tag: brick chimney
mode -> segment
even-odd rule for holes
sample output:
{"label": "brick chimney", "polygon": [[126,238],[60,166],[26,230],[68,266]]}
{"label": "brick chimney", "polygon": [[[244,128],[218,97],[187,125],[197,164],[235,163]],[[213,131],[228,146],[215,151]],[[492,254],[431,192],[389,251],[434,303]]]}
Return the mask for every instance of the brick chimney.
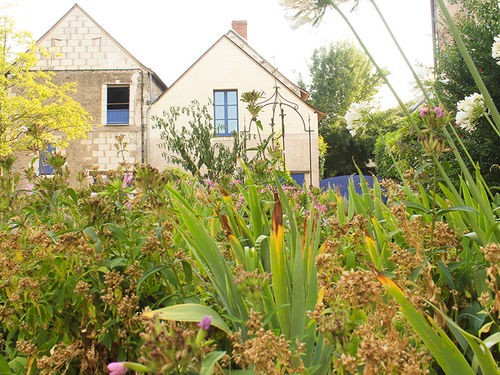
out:
{"label": "brick chimney", "polygon": [[240,36],[244,39],[247,40],[247,21],[245,20],[233,20],[232,23],[232,29]]}

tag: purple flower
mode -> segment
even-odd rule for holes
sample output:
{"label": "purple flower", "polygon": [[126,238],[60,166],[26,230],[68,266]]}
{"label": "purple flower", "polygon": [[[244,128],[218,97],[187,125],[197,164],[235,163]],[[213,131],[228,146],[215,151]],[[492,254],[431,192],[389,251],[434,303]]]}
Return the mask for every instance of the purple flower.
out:
{"label": "purple flower", "polygon": [[123,178],[122,183],[122,188],[124,189],[128,187],[128,186],[132,181],[133,177],[133,173],[131,172],[126,172]]}
{"label": "purple flower", "polygon": [[439,107],[435,107],[434,110],[435,114],[436,112],[436,117],[439,118],[443,117],[444,113],[443,109]]}
{"label": "purple flower", "polygon": [[211,316],[204,316],[202,320],[198,323],[198,326],[204,330],[208,330],[210,328],[212,320]]}
{"label": "purple flower", "polygon": [[127,371],[127,369],[122,362],[113,362],[109,364],[108,363],[107,370],[108,370],[110,375],[124,375]]}
{"label": "purple flower", "polygon": [[427,115],[427,111],[428,111],[427,107],[421,107],[419,110],[419,114],[421,118],[426,116]]}

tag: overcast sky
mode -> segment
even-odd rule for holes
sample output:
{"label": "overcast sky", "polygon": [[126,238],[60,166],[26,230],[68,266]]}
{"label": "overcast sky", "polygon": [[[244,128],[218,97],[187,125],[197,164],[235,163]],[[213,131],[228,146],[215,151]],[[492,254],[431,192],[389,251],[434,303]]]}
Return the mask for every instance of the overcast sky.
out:
{"label": "overcast sky", "polygon": [[[317,27],[303,26],[297,29],[292,28],[292,22],[286,18],[285,9],[280,6],[280,0],[81,0],[77,3],[133,55],[144,64],[156,72],[169,86],[214,43],[231,28],[231,20],[248,20],[248,41],[251,46],[293,82],[297,82],[300,74],[307,83],[309,74],[308,66],[314,49],[344,40],[355,40],[339,16],[332,11],[328,12],[323,21]],[[379,0],[378,4],[411,61],[417,65],[430,66],[432,62],[430,0]],[[360,0],[360,6],[349,16],[379,64],[391,72],[390,80],[404,99],[411,99],[413,85],[411,76],[392,44],[368,1]],[[18,29],[31,31],[35,39],[39,38],[74,5],[75,0],[1,0],[8,5],[6,12],[14,18]],[[395,103],[388,91],[382,90],[382,103],[384,107]]]}

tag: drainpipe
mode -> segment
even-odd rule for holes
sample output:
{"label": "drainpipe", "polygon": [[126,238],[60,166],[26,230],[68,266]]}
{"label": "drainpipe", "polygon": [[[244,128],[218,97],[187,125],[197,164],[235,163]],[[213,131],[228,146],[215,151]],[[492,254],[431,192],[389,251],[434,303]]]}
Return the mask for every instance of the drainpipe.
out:
{"label": "drainpipe", "polygon": [[152,95],[152,76],[151,72],[148,72],[148,98],[146,102],[147,107],[146,108],[146,117],[145,121],[146,131],[146,139],[145,141],[147,153],[146,151],[146,158],[145,162],[150,165],[150,159],[151,141],[150,136],[151,138],[150,131],[150,114],[151,106],[153,102]]}
{"label": "drainpipe", "polygon": [[141,90],[141,163],[142,165],[145,161],[145,136],[144,131],[145,133],[144,112],[144,72],[141,68],[141,84],[140,82]]}

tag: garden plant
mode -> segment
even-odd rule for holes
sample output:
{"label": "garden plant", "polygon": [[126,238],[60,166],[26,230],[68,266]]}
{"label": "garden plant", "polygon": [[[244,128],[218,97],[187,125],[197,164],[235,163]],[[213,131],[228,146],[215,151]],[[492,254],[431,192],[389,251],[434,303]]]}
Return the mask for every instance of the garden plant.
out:
{"label": "garden plant", "polygon": [[[412,168],[402,169],[397,153],[385,155],[397,168],[393,179],[376,180],[371,189],[361,180],[361,195],[351,182],[347,198],[335,191],[295,186],[286,176],[274,150],[262,149],[262,159],[238,163],[238,176],[220,176],[218,171],[190,174],[174,169],[159,171],[147,165],[122,165],[117,170],[94,174],[91,184],[83,175],[77,185],[70,185],[64,156],[56,152],[48,161],[54,169],[54,178],[45,178],[27,170],[23,178],[12,169],[13,156],[7,155],[0,162],[0,374],[110,374],[139,373],[162,374],[478,374],[499,374],[500,252],[499,196],[495,186],[488,186],[457,133],[455,109],[445,107],[416,76],[426,99],[414,114],[399,100],[414,139],[405,138],[427,164],[425,178]],[[317,24],[327,9],[336,10],[349,24],[349,18],[336,1],[288,0],[285,6],[300,19]],[[493,129],[500,129],[498,112],[473,64],[469,64]],[[449,176],[443,160],[451,154],[461,168],[458,176]],[[453,23],[442,0],[437,1],[453,31]],[[253,121],[259,122],[259,109],[250,106]],[[494,45],[492,58],[500,58],[499,45]],[[351,116],[350,129],[361,129]],[[467,49],[462,51],[465,61],[470,61]]]}

